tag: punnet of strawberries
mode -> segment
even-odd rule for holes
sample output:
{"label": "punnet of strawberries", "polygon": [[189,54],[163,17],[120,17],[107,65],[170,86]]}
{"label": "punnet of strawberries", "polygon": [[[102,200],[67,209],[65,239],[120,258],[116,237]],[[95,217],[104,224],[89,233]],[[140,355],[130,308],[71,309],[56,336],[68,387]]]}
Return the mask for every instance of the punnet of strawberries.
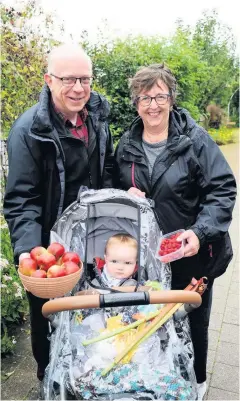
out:
{"label": "punnet of strawberries", "polygon": [[179,232],[172,234],[170,237],[166,238],[165,238],[161,241],[160,248],[158,252],[158,253],[160,256],[164,256],[166,255],[174,252],[181,248],[182,244],[182,242],[180,242],[176,241],[179,236],[180,236],[181,232]]}

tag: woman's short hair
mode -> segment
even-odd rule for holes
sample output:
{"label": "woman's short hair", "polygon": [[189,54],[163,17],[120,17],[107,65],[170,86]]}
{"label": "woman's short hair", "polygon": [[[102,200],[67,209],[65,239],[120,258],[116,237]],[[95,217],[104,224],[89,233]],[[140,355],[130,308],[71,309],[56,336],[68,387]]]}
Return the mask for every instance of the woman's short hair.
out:
{"label": "woman's short hair", "polygon": [[108,239],[105,249],[105,254],[106,254],[108,249],[111,245],[120,244],[120,243],[134,248],[137,252],[138,245],[137,247],[137,241],[133,236],[126,234],[117,234],[112,236]]}
{"label": "woman's short hair", "polygon": [[129,79],[129,86],[131,98],[133,104],[137,104],[137,98],[142,91],[143,90],[149,90],[160,80],[166,84],[169,90],[169,94],[171,95],[172,103],[174,105],[176,98],[176,80],[170,69],[163,63],[161,64],[153,64],[139,69],[134,76],[134,77]]}

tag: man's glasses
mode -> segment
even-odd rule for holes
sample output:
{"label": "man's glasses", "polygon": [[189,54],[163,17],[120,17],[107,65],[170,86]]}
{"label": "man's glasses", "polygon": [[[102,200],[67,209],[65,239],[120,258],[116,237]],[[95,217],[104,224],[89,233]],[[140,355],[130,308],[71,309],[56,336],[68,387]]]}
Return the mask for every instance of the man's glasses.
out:
{"label": "man's glasses", "polygon": [[165,105],[167,102],[169,97],[171,97],[171,95],[169,94],[159,94],[154,97],[153,97],[146,95],[140,96],[136,98],[136,102],[140,104],[141,106],[145,107],[150,106],[151,103],[153,99],[156,101],[157,105]]}
{"label": "man's glasses", "polygon": [[65,86],[71,87],[75,85],[77,81],[78,80],[79,80],[81,85],[84,86],[88,86],[92,84],[93,77],[77,77],[79,78],[73,77],[59,77],[51,73],[50,74],[50,75],[62,81],[62,84]]}

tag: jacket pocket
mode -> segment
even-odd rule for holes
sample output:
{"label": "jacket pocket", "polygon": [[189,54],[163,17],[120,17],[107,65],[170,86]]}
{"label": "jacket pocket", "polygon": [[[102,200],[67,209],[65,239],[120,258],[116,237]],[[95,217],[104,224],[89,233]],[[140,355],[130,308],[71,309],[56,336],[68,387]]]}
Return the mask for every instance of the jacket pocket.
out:
{"label": "jacket pocket", "polygon": [[222,275],[226,270],[233,256],[233,253],[231,241],[228,231],[221,239],[211,243],[204,244],[202,249],[199,253],[200,259],[204,266],[204,274],[210,279],[214,279]]}

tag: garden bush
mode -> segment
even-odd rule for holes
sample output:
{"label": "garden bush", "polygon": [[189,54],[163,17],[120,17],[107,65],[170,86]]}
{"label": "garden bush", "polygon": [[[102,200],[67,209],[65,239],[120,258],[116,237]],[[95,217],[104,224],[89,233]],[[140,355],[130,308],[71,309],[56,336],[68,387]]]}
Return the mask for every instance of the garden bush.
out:
{"label": "garden bush", "polygon": [[13,352],[16,343],[15,334],[16,326],[23,322],[28,312],[28,304],[25,292],[20,282],[13,260],[13,256],[8,229],[2,217],[1,220],[1,243],[0,267],[1,273],[1,354],[5,354]]}
{"label": "garden bush", "polygon": [[227,127],[223,126],[218,129],[211,129],[213,128],[208,129],[208,132],[214,141],[219,145],[223,145],[235,142],[236,141],[236,137],[238,130],[239,129],[233,128],[229,128]]}

